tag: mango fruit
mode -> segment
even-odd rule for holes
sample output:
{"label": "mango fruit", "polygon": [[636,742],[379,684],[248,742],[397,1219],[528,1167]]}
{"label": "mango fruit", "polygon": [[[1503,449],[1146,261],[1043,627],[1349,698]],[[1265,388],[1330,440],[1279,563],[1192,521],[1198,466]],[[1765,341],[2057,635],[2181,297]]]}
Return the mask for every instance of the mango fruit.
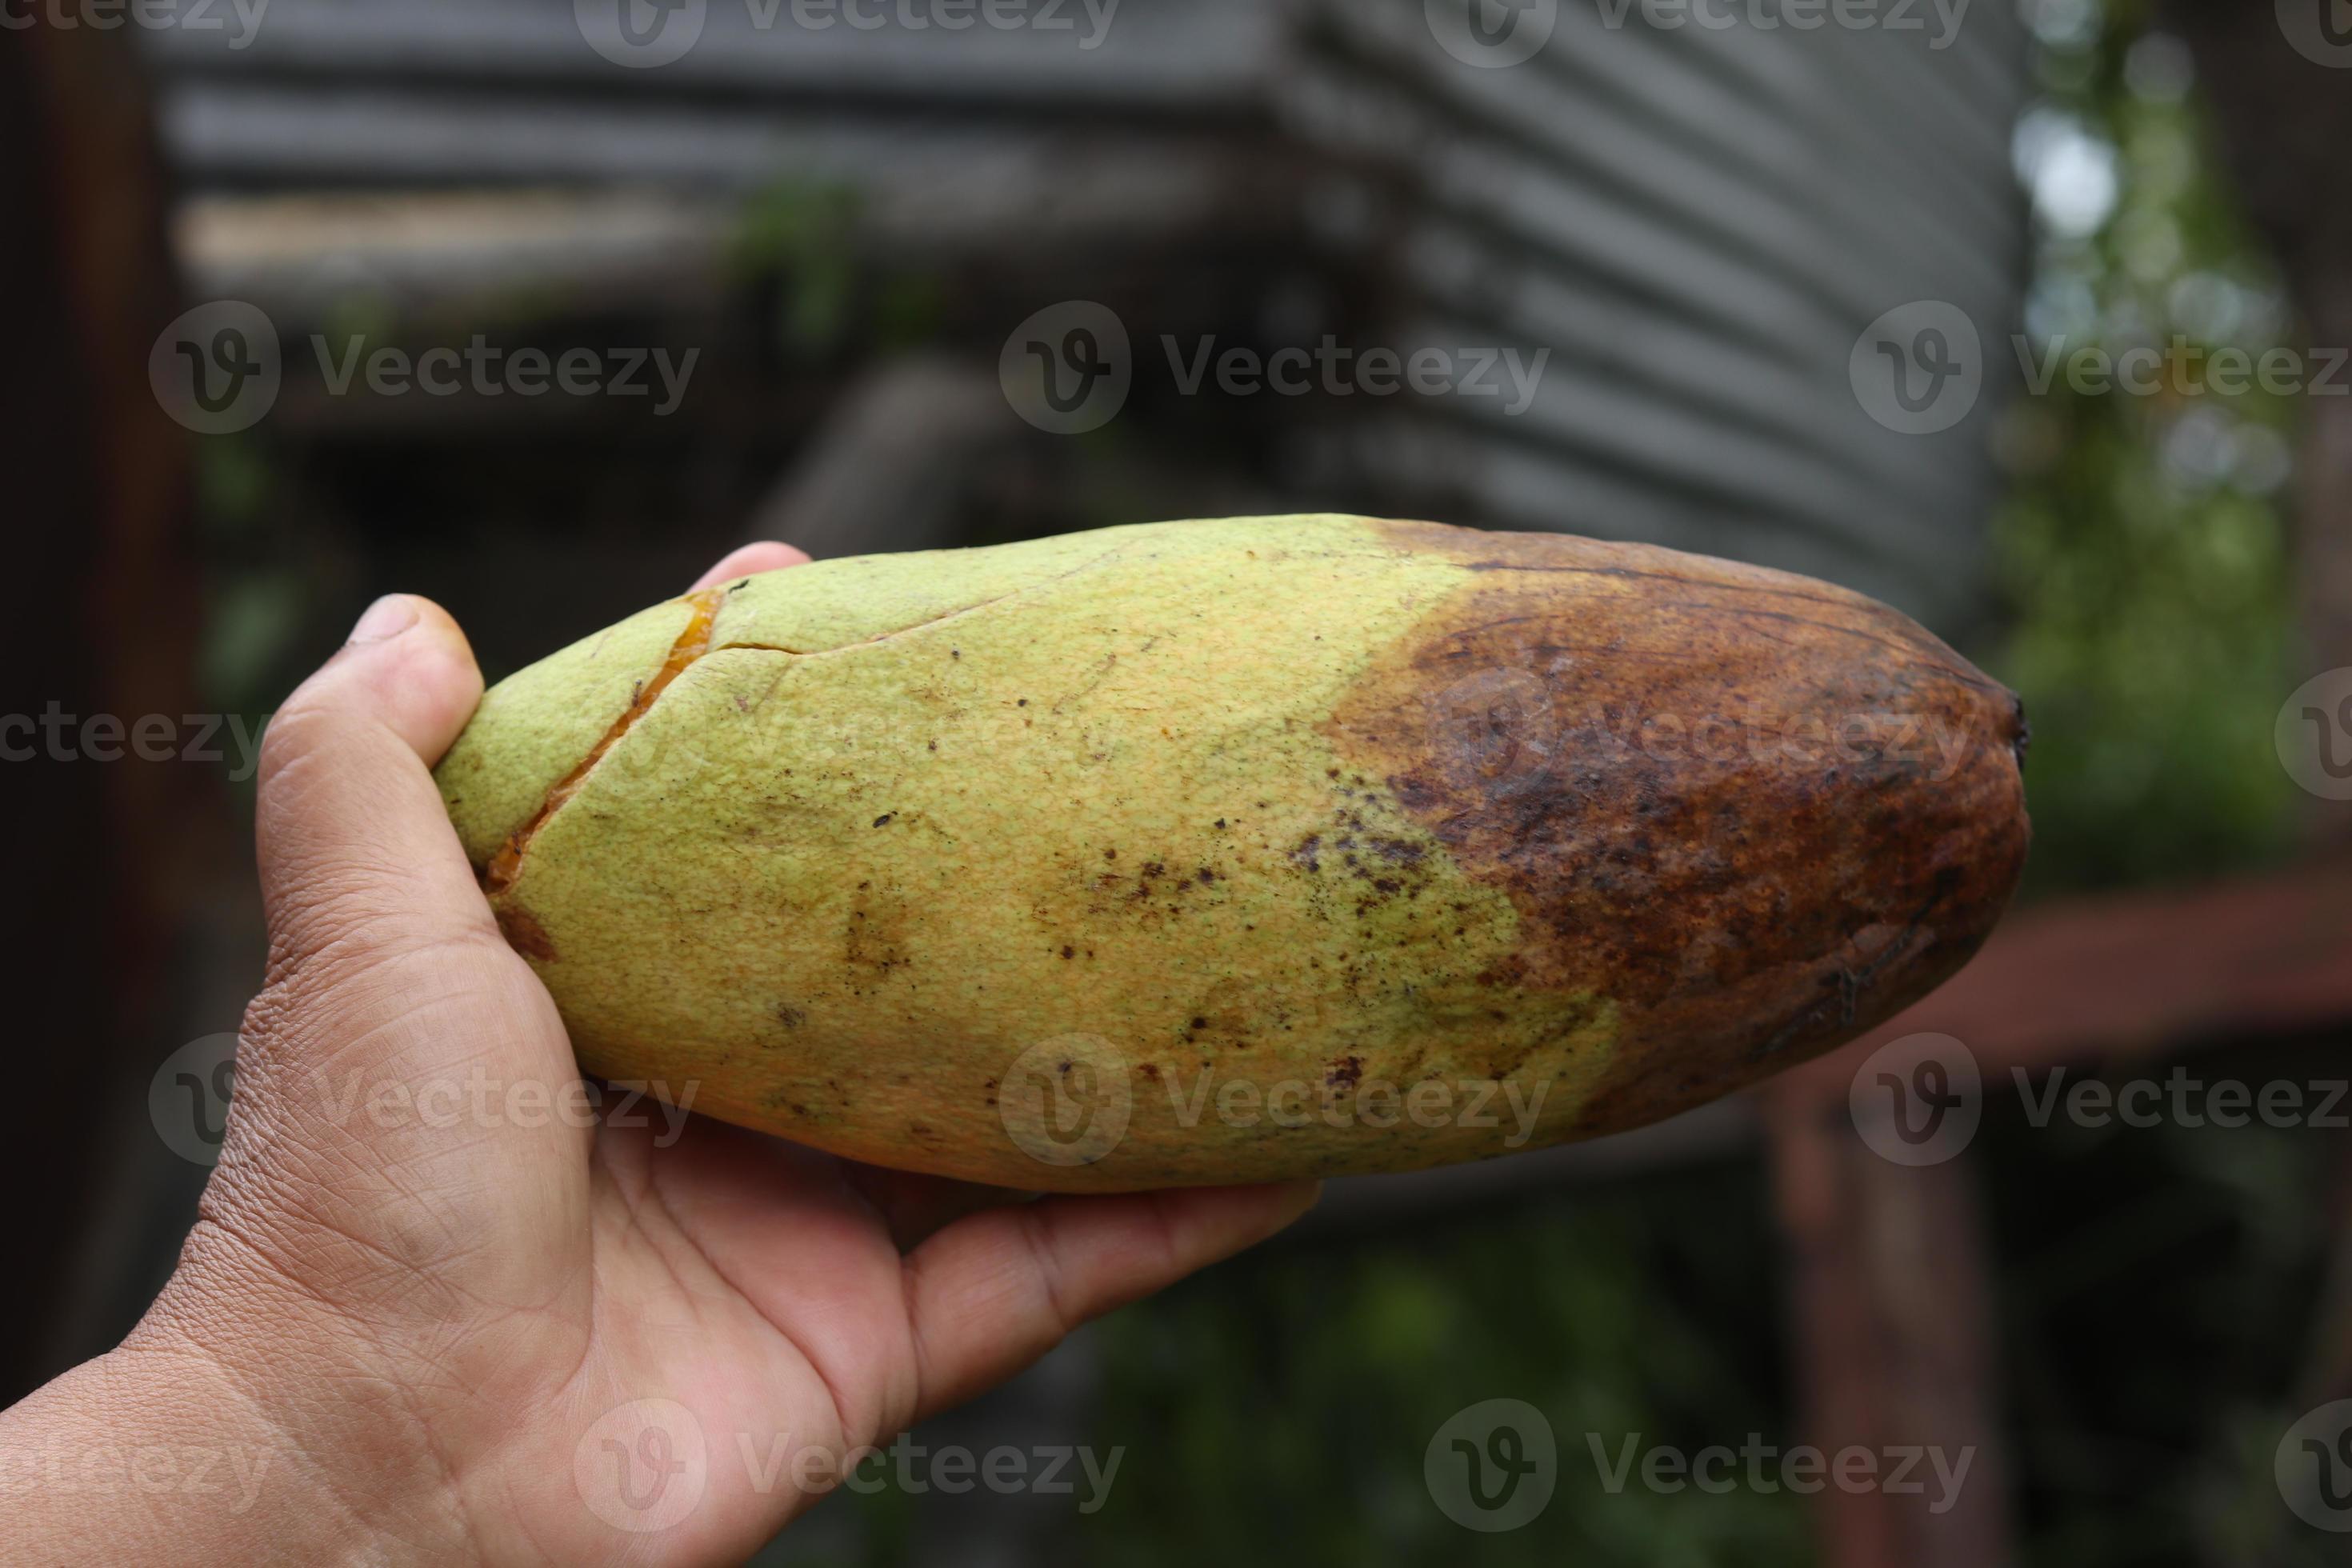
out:
{"label": "mango fruit", "polygon": [[1119,527],[998,547],[837,560],[741,580],[650,608],[496,685],[436,773],[451,816],[504,931],[553,994],[584,1069],[806,1144],[882,1165],[1032,1190],[1117,1190],[1423,1168],[1636,1126],[1696,1105],[1861,1033],[1940,984],[1975,951],[2011,894],[2027,847],[2018,700],[1906,617],[1851,592],[1786,574],[1638,545],[1321,514]]}

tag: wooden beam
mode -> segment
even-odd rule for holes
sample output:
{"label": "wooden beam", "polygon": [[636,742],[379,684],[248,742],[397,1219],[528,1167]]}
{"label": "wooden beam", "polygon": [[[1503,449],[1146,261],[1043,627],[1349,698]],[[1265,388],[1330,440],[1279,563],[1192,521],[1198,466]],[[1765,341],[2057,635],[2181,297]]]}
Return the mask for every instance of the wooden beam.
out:
{"label": "wooden beam", "polygon": [[2352,1022],[2352,865],[2324,862],[2280,877],[2168,891],[2076,900],[2020,911],[1999,928],[1976,959],[1944,987],[1853,1044],[1785,1073],[1762,1092],[1843,1102],[1858,1064],[1880,1045],[1917,1032],[1948,1033],[1968,1046],[1989,1080],[2019,1068],[2032,1072],[2065,1063],[2156,1054],[2207,1041],[2296,1034]]}

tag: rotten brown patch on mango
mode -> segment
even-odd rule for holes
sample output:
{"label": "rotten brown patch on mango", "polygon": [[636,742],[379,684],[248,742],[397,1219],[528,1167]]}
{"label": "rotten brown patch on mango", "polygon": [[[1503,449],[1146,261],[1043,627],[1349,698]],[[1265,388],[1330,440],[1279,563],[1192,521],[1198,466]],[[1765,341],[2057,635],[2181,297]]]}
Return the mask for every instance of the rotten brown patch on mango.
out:
{"label": "rotten brown patch on mango", "polygon": [[1498,991],[1590,992],[1618,1009],[1612,1068],[1584,1110],[1580,1135],[1636,1125],[1701,1102],[1860,1033],[1933,988],[1971,956],[2003,909],[2021,868],[2028,836],[2019,764],[2025,732],[2017,700],[1896,611],[1809,579],[1660,550],[1552,535],[1496,535],[1425,524],[1382,524],[1402,546],[1446,553],[1473,574],[1374,661],[1327,726],[1343,759],[1378,777],[1472,877],[1507,895],[1521,918],[1523,948],[1480,977]]}

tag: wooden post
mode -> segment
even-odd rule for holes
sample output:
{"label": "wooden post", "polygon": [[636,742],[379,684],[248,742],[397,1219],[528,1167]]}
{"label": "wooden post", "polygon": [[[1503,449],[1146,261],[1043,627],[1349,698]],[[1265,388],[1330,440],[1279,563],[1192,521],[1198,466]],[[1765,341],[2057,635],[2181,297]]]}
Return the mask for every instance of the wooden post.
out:
{"label": "wooden post", "polygon": [[163,238],[163,198],[131,28],[54,27],[43,20],[0,46],[0,293],[10,308],[10,355],[0,383],[0,473],[6,474],[12,610],[0,623],[0,664],[19,685],[0,710],[40,720],[52,710],[77,721],[62,748],[84,752],[75,761],[49,759],[47,731],[4,737],[17,760],[3,762],[15,837],[0,969],[11,1004],[11,1089],[25,1113],[0,1147],[0,1187],[30,1199],[11,1206],[11,1277],[39,1288],[0,1292],[0,1405],[59,1370],[67,1337],[54,1320],[88,1247],[120,1239],[90,1234],[99,1186],[120,1165],[108,1137],[145,1132],[145,1061],[133,1042],[153,1043],[153,1013],[182,868],[212,826],[203,769],[184,763],[94,760],[81,742],[81,719],[188,713],[198,596],[185,552],[191,500],[187,441],[149,388],[149,350],[178,309]]}
{"label": "wooden post", "polygon": [[1788,1264],[1805,1442],[1833,1457],[1849,1447],[1867,1450],[1885,1481],[1892,1456],[1908,1448],[1938,1449],[1949,1474],[1967,1465],[1948,1508],[1936,1465],[1922,1458],[1912,1473],[1922,1491],[1826,1487],[1815,1497],[1827,1568],[1998,1568],[2013,1562],[2007,1475],[1993,1393],[2000,1384],[1992,1303],[1971,1167],[1965,1152],[1939,1163],[1908,1166],[1883,1160],[1856,1135],[1843,1097],[1797,1090],[1765,1095],[1776,1200]]}

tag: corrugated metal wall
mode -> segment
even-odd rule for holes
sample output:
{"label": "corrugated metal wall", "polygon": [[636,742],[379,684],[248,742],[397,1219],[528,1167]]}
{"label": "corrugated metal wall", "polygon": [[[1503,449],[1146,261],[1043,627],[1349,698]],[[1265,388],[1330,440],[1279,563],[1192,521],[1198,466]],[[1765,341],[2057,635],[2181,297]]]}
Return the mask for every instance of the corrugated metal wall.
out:
{"label": "corrugated metal wall", "polygon": [[1636,538],[1790,567],[1852,584],[1960,630],[1981,613],[1982,522],[1995,490],[1983,410],[1940,434],[1900,435],[1870,417],[1848,376],[1855,340],[1886,310],[1922,299],[1956,304],[1994,342],[2016,310],[2025,256],[2025,208],[2008,168],[2009,132],[2025,89],[2025,35],[2011,12],[1972,10],[1945,48],[1916,31],[1645,26],[1639,6],[1563,4],[1546,47],[1520,66],[1475,69],[1433,47],[1423,0],[1361,0],[1325,10],[1312,90],[1296,96],[1295,120],[1318,142],[1375,153],[1412,171],[1412,200],[1402,210],[1365,205],[1404,230],[1393,246],[1410,289],[1403,342],[1552,349],[1532,407],[1512,416],[1490,398],[1458,399],[1357,445],[1358,457],[1407,485],[1442,472],[1487,523]]}
{"label": "corrugated metal wall", "polygon": [[[1952,33],[1933,7],[1879,7],[1876,26],[1799,27],[1770,0],[1647,13],[1637,0],[1125,0],[1091,48],[1092,19],[1073,4],[1068,30],[823,29],[757,25],[746,0],[709,0],[691,51],[656,68],[624,68],[590,47],[570,0],[276,0],[245,47],[211,33],[151,32],[170,153],[192,189],[218,192],[467,186],[621,186],[726,198],[785,175],[855,187],[867,217],[913,244],[1027,226],[1204,244],[1263,150],[1321,169],[1295,197],[1334,256],[1381,281],[1375,334],[1391,348],[1550,350],[1529,406],[1514,414],[1501,398],[1355,399],[1318,424],[1303,459],[1302,500],[1323,486],[1456,521],[1632,537],[1781,564],[1848,582],[1965,634],[1982,612],[1981,530],[1993,493],[1989,405],[1936,435],[1902,435],[1870,417],[1849,379],[1848,357],[1872,321],[1909,300],[1946,300],[2000,342],[2016,311],[2024,249],[2024,205],[2009,170],[2008,136],[2024,86],[2025,33],[2004,6],[1963,7]],[[1465,60],[1458,32],[1475,20],[1549,29],[1530,58],[1498,69]],[[1063,254],[1055,286],[1085,276],[1084,255]]]}

